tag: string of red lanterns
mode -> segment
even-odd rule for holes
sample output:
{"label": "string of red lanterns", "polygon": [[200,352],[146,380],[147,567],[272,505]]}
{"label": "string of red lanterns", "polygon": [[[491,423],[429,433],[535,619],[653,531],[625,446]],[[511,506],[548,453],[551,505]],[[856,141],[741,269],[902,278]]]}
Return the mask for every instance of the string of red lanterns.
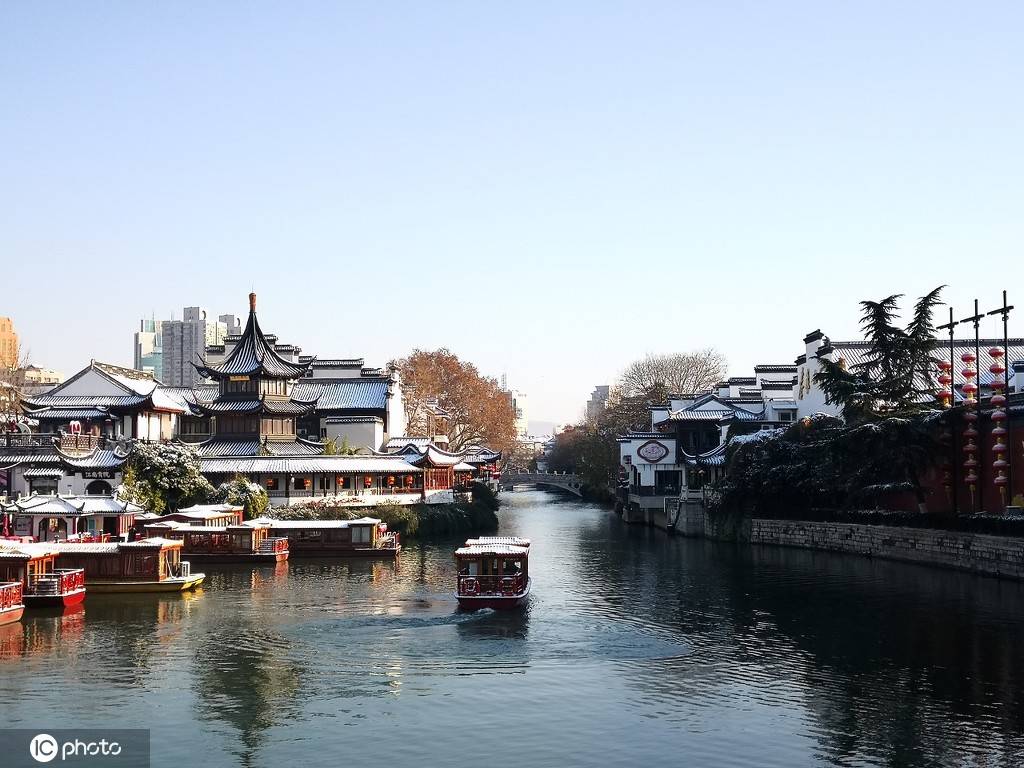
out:
{"label": "string of red lanterns", "polygon": [[974,440],[978,435],[976,424],[978,417],[974,409],[978,387],[974,380],[977,374],[973,364],[977,361],[977,357],[973,352],[967,351],[960,356],[964,366],[961,372],[965,380],[962,390],[964,394],[964,417],[966,425],[962,435],[967,439],[963,449],[965,456],[963,467],[966,471],[964,482],[969,486],[973,507],[978,477],[976,471],[978,464],[976,456],[978,447]]}
{"label": "string of red lanterns", "polygon": [[993,361],[988,370],[994,375],[991,386],[993,392],[990,401],[993,408],[991,416],[993,424],[992,431],[995,441],[992,451],[994,456],[993,467],[996,473],[994,482],[999,490],[1003,508],[1007,505],[1007,485],[1008,481],[1007,472],[1008,464],[1006,455],[1008,447],[1005,440],[1007,433],[1005,426],[1007,414],[1004,408],[1007,401],[1003,392],[1005,385],[1003,374],[1007,371],[1003,361],[1004,351],[998,347],[991,347],[989,354]]}

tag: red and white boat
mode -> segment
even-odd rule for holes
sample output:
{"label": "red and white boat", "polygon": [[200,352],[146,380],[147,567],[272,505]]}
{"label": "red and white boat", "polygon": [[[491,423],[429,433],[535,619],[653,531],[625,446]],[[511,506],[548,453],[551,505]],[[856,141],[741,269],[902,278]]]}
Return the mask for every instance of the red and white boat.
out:
{"label": "red and white boat", "polygon": [[471,609],[487,608],[500,609],[516,608],[524,604],[529,596],[532,584],[528,566],[530,539],[515,537],[482,537],[467,540],[464,546],[456,550],[455,557],[458,572],[456,595],[460,607]]}
{"label": "red and white boat", "polygon": [[21,581],[23,588],[23,601],[28,608],[49,607],[65,607],[81,603],[85,596],[85,574],[82,568],[55,568],[55,562],[60,550],[52,543],[26,543],[2,541],[0,545],[0,581]]}
{"label": "red and white boat", "polygon": [[25,608],[22,598],[22,584],[19,582],[0,583],[0,626],[16,622],[21,619]]}

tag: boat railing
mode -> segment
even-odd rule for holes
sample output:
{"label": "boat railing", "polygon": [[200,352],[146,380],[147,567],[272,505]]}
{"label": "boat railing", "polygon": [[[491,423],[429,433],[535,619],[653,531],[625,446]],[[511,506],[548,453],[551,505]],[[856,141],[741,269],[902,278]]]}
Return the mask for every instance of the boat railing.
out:
{"label": "boat railing", "polygon": [[173,578],[189,578],[191,575],[191,565],[189,561],[179,561],[176,567],[171,567],[169,570],[169,576]]}
{"label": "boat railing", "polygon": [[400,534],[396,532],[388,532],[378,536],[376,543],[376,548],[381,549],[396,549],[400,543]]}
{"label": "boat railing", "polygon": [[23,592],[23,587],[21,582],[8,583],[0,584],[0,611],[20,606],[23,604],[22,596]]}
{"label": "boat railing", "polygon": [[460,575],[458,579],[458,593],[464,595],[506,595],[510,596],[519,594],[525,589],[525,575],[521,574],[503,575]]}
{"label": "boat railing", "polygon": [[56,569],[50,573],[34,574],[29,576],[25,587],[24,594],[34,596],[56,596],[69,594],[85,587],[85,578],[84,569]]}
{"label": "boat railing", "polygon": [[276,554],[288,552],[288,537],[268,537],[261,542],[257,550],[259,554]]}

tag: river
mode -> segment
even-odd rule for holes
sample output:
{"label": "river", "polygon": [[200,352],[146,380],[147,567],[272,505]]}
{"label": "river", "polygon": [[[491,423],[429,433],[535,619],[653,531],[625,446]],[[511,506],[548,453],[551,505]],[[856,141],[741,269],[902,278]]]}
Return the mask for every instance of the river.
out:
{"label": "river", "polygon": [[399,563],[300,559],[275,567],[209,566],[204,590],[183,596],[99,595],[88,597],[84,610],[64,615],[27,614],[24,623],[0,629],[0,690],[9,727],[150,727],[154,766],[523,766],[1018,766],[1024,762],[1024,584],[849,556],[767,547],[743,548],[626,526],[605,509],[542,492],[503,493],[502,533],[532,538],[533,594],[527,609],[516,613],[459,613],[452,597],[454,541],[407,545]]}

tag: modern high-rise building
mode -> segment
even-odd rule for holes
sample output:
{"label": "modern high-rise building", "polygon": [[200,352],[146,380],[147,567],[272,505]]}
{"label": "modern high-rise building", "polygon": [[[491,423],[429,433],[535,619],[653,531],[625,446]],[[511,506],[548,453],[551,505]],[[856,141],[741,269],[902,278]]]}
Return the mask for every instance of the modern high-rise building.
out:
{"label": "modern high-rise building", "polygon": [[159,379],[162,375],[162,323],[153,318],[140,320],[140,328],[134,335],[134,369],[147,372]]}
{"label": "modern high-rise building", "polygon": [[186,307],[183,311],[183,319],[166,321],[161,322],[162,355],[160,380],[167,386],[193,386],[199,383],[201,378],[192,363],[198,363],[204,360],[207,346],[222,344],[226,334],[227,324],[220,320],[213,320],[206,309],[199,307]]}
{"label": "modern high-rise building", "polygon": [[0,317],[0,368],[8,370],[14,369],[19,366],[20,349],[18,337],[12,319],[7,317]]}
{"label": "modern high-rise building", "polygon": [[610,385],[597,385],[586,405],[585,417],[588,422],[593,420],[605,410],[609,396],[610,389]]}

